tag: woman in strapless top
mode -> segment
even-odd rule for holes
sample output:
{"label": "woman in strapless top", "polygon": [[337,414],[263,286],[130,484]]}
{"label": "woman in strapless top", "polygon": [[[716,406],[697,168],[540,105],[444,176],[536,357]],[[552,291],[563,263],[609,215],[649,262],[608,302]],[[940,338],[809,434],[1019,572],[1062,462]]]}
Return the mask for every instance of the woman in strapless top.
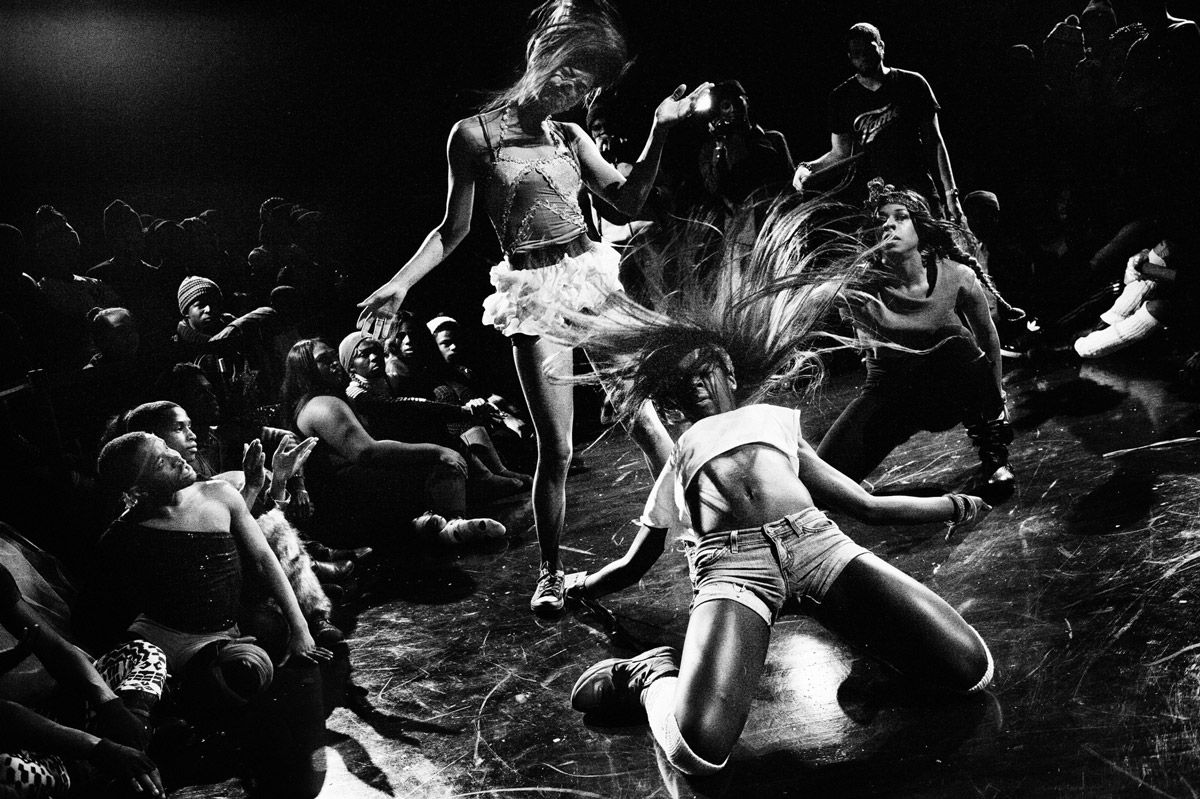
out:
{"label": "woman in strapless top", "polygon": [[[480,192],[505,257],[490,273],[496,292],[485,300],[483,320],[511,338],[516,366],[538,439],[538,460],[532,491],[541,567],[530,609],[549,616],[563,610],[563,571],[558,542],[565,522],[566,478],[572,454],[573,386],[553,380],[572,373],[570,349],[543,336],[567,313],[599,311],[621,287],[618,277],[619,255],[609,246],[589,239],[577,195],[584,186],[627,215],[637,214],[652,188],[668,129],[695,111],[696,101],[712,84],[702,84],[689,95],[682,84],[656,108],[646,148],[627,177],[603,159],[594,143],[577,125],[549,119],[574,107],[592,92],[614,83],[629,62],[624,39],[607,4],[554,0],[534,11],[535,28],[527,43],[525,71],[513,85],[498,93],[478,115],[456,122],[450,133],[447,151],[449,178],[445,216],[407,263],[389,281],[362,302],[361,324],[383,335],[411,288],[450,254],[469,232],[476,189]],[[653,409],[647,405],[629,429],[656,475],[670,453],[671,441]]]}

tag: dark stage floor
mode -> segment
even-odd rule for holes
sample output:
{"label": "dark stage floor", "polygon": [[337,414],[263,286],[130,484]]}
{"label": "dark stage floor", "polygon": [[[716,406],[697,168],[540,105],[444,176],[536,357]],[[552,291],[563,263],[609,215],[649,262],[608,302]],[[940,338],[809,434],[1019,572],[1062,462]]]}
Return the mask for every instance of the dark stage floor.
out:
{"label": "dark stage floor", "polygon": [[[690,593],[682,556],[668,552],[641,585],[609,600],[618,630],[592,616],[571,614],[548,623],[527,611],[537,549],[529,535],[502,550],[430,557],[387,577],[360,613],[351,639],[356,680],[375,711],[336,710],[328,725],[329,776],[322,797],[755,797],[1195,797],[1200,791],[1200,654],[1195,567],[1200,564],[1200,443],[1144,446],[1197,434],[1200,407],[1174,397],[1146,367],[1128,362],[1010,373],[1008,379],[1017,436],[1013,449],[1018,488],[981,526],[946,542],[942,526],[868,527],[842,520],[850,535],[945,596],[985,636],[997,660],[998,675],[990,694],[973,702],[915,695],[806,618],[787,616],[776,627],[766,671],[745,733],[724,774],[713,782],[688,784],[664,767],[647,729],[588,730],[568,704],[569,690],[581,670],[599,659],[663,643],[682,643]],[[625,551],[651,480],[629,441],[612,434],[585,455],[590,471],[571,478],[569,569],[594,568]],[[974,476],[975,458],[963,431],[914,438],[874,476],[881,490],[903,486],[962,491]],[[819,406],[809,411],[806,432],[815,441],[859,379],[857,373],[834,379]],[[232,783],[181,792],[182,796],[240,796]]]}

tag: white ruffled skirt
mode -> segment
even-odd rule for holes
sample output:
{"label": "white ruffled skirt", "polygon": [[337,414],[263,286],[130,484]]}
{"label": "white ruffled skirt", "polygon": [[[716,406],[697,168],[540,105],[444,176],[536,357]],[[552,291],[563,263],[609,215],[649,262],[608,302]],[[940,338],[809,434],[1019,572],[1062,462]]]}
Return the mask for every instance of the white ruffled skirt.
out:
{"label": "white ruffled skirt", "polygon": [[586,250],[577,255],[564,255],[557,261],[545,267],[515,270],[507,258],[490,270],[490,281],[496,291],[483,301],[483,324],[490,324],[507,336],[522,334],[536,336],[563,328],[563,311],[598,311],[612,294],[623,290],[619,280],[620,257],[616,250],[606,243],[592,241]]}

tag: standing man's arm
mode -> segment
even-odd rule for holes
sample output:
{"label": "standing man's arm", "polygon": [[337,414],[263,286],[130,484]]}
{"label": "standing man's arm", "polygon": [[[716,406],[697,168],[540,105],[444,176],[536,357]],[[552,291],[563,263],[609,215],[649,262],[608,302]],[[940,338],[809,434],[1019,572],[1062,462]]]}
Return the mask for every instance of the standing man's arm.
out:
{"label": "standing man's arm", "polygon": [[936,111],[934,111],[923,127],[922,138],[926,141],[930,142],[933,148],[939,177],[946,203],[949,218],[962,225],[966,225],[967,221],[961,205],[958,189],[955,180],[947,148],[941,132]]}
{"label": "standing man's arm", "polygon": [[833,167],[851,156],[853,149],[853,139],[849,134],[831,133],[831,143],[830,150],[815,160],[798,163],[793,178],[793,187],[798,191],[803,190],[804,182],[813,174]]}

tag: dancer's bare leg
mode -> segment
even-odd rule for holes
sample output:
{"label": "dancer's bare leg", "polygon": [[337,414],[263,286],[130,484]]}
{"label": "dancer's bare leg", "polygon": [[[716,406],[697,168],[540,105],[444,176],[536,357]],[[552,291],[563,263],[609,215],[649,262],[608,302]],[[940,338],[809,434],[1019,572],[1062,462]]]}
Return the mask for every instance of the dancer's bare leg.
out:
{"label": "dancer's bare leg", "polygon": [[569,377],[573,372],[571,349],[539,338],[521,336],[514,338],[514,362],[535,430],[537,441],[537,463],[532,490],[533,514],[543,563],[549,563],[552,570],[562,570],[559,555],[559,543],[565,521],[566,479],[572,456],[573,385],[553,381],[552,376]]}

